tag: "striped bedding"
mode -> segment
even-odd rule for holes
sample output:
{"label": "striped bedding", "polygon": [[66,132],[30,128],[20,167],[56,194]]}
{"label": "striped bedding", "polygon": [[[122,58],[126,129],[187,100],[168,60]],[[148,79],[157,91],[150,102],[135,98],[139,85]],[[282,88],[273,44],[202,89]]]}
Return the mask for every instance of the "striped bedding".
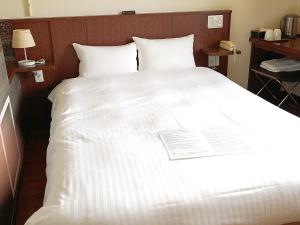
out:
{"label": "striped bedding", "polygon": [[[49,97],[53,103],[50,141],[47,152],[47,183],[43,207],[39,210],[27,221],[26,225],[195,225],[277,225],[300,220],[300,183],[299,142],[300,120],[268,103],[245,90],[218,73],[206,68],[187,69],[137,73],[117,76],[93,78],[77,78],[64,81],[54,89]],[[198,130],[216,129],[233,125],[239,127],[247,133],[247,137],[256,147],[256,151],[240,154],[179,160],[170,160],[158,133],[167,130],[190,129]]]}

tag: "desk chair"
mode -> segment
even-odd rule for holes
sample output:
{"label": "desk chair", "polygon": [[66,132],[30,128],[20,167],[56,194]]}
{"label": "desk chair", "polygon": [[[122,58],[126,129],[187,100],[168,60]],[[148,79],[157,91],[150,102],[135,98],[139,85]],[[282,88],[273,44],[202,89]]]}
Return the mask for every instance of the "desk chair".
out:
{"label": "desk chair", "polygon": [[[269,87],[270,84],[274,82],[279,83],[280,87],[286,94],[277,106],[281,107],[284,102],[289,98],[294,102],[295,105],[299,110],[300,106],[298,102],[292,95],[292,93],[297,87],[300,83],[300,71],[290,72],[283,72],[277,73],[268,71],[258,66],[255,67],[251,68],[251,70],[255,75],[258,80],[262,85],[262,88],[255,94],[258,96],[263,92],[261,91],[266,90],[275,100],[279,100],[279,99],[273,92]],[[285,83],[291,83],[293,84],[290,88],[286,88],[284,84]],[[266,77],[267,79],[266,81],[262,79],[262,77]]]}

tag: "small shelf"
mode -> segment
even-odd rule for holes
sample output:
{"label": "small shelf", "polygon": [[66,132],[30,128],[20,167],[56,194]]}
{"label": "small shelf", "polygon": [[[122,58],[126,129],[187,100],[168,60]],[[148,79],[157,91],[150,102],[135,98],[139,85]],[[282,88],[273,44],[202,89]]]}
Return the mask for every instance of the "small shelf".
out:
{"label": "small shelf", "polygon": [[55,69],[55,65],[54,62],[47,62],[44,64],[38,64],[32,67],[26,67],[20,66],[16,63],[7,63],[7,67],[8,77],[10,81],[13,79],[15,73],[26,73],[35,71],[40,70],[49,70],[47,69],[53,70]]}
{"label": "small shelf", "polygon": [[[234,54],[234,52],[233,51],[229,51],[221,48],[219,47],[214,47],[212,48],[207,48],[203,49],[203,51],[206,55],[211,56],[229,56]],[[237,50],[236,54],[241,54],[241,51],[239,50]]]}
{"label": "small shelf", "polygon": [[45,62],[47,63],[43,64],[38,65],[38,64],[32,67],[25,67],[17,65],[14,66],[14,72],[17,73],[22,73],[35,71],[39,70],[43,70],[50,69],[54,70],[55,68],[54,62]]}

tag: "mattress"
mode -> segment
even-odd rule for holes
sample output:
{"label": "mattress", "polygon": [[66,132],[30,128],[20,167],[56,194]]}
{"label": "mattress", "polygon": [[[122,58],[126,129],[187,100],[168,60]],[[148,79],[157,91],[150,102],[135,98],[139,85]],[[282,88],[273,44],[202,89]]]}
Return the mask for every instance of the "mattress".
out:
{"label": "mattress", "polygon": [[[64,81],[53,90],[49,97],[53,103],[50,141],[47,151],[47,182],[43,206],[27,221],[26,225],[165,225],[277,225],[300,220],[300,184],[299,141],[300,119],[270,104],[242,88],[220,74],[207,68],[186,69],[147,72],[95,78],[77,78]],[[213,131],[221,137],[224,127],[242,129],[251,151],[241,146],[237,154],[170,160],[164,144],[160,137],[159,132],[178,130]]]}

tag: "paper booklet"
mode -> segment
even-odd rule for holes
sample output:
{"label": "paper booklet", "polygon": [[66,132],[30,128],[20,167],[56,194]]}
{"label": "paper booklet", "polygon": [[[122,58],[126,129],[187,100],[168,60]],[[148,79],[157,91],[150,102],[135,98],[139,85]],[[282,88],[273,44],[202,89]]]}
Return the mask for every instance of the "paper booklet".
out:
{"label": "paper booklet", "polygon": [[169,156],[170,160],[189,159],[203,157],[219,156],[223,155],[236,154],[247,153],[255,151],[262,148],[257,148],[257,141],[251,140],[246,132],[241,129],[234,127],[217,127],[200,131],[184,129],[180,130],[172,130],[162,131],[158,133],[166,149]]}

